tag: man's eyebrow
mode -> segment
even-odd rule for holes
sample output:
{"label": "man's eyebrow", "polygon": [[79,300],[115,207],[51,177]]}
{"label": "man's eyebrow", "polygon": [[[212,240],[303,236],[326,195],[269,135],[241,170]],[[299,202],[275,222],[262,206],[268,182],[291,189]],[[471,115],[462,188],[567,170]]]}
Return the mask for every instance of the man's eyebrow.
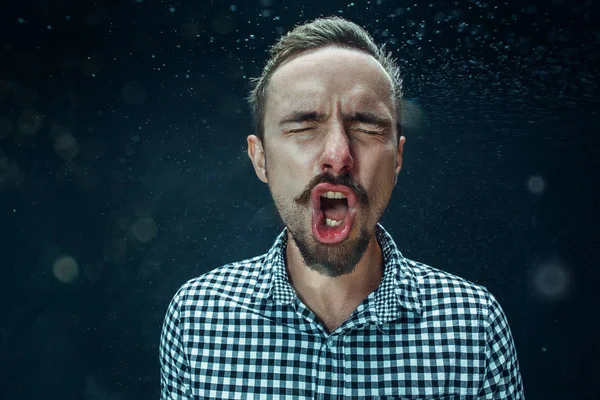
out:
{"label": "man's eyebrow", "polygon": [[284,117],[277,125],[282,126],[289,123],[297,123],[309,121],[321,121],[325,118],[324,114],[317,113],[316,111],[296,111]]}
{"label": "man's eyebrow", "polygon": [[[376,125],[382,127],[390,127],[393,122],[389,119],[367,111],[368,112],[357,112],[353,114],[343,116],[344,122],[358,122]],[[282,126],[289,123],[297,123],[309,121],[321,121],[325,119],[325,115],[314,111],[295,111],[282,119],[278,125]]]}
{"label": "man's eyebrow", "polygon": [[383,117],[379,115],[366,111],[368,112],[357,112],[351,115],[344,116],[344,122],[358,122],[375,125],[385,128],[392,126],[392,121],[388,118]]}

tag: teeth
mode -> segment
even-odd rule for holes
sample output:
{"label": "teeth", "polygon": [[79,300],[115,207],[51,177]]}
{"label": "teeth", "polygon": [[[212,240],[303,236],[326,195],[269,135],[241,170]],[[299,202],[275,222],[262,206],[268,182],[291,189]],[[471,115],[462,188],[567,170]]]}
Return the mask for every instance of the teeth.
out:
{"label": "teeth", "polygon": [[328,227],[329,226],[333,227],[341,225],[343,222],[343,220],[340,220],[338,221],[327,218],[325,219],[325,223]]}
{"label": "teeth", "polygon": [[331,199],[340,199],[344,198],[345,200],[346,196],[343,193],[339,192],[328,191],[321,194],[321,197],[325,197]]}

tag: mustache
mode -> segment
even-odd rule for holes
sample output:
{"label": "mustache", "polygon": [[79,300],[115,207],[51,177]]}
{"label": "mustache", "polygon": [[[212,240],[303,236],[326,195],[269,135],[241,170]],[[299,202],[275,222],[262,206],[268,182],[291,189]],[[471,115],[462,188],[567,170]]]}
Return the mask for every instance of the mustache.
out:
{"label": "mustache", "polygon": [[368,206],[369,203],[366,191],[352,180],[348,173],[346,174],[335,177],[329,173],[326,172],[316,176],[309,182],[305,191],[293,199],[298,204],[303,205],[310,204],[311,194],[314,188],[321,183],[328,183],[334,185],[339,185],[349,187],[357,197],[358,203],[364,206]]}

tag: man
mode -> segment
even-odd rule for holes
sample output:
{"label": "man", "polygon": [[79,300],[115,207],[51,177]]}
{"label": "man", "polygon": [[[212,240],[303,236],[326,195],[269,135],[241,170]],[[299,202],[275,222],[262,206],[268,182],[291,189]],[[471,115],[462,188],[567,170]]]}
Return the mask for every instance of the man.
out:
{"label": "man", "polygon": [[401,80],[396,62],[372,41],[368,33],[355,24],[337,17],[322,19],[294,28],[275,45],[261,77],[254,80],[250,100],[256,123],[256,135],[247,136],[248,152],[258,178],[267,184],[285,228],[267,254],[217,268],[184,284],[171,300],[163,327],[160,346],[162,399],[220,398],[311,399],[315,398],[472,399],[524,399],[522,383],[512,335],[501,307],[486,288],[404,257],[379,221],[389,201],[401,169],[404,139],[400,132]]}

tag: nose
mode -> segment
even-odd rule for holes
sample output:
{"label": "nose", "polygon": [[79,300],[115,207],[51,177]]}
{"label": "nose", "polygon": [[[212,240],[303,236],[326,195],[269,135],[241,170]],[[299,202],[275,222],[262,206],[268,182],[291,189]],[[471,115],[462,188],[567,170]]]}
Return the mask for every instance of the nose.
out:
{"label": "nose", "polygon": [[350,139],[345,128],[342,123],[336,123],[331,125],[327,131],[324,141],[320,161],[320,165],[322,172],[328,171],[334,175],[338,176],[346,173],[352,169],[354,164]]}

